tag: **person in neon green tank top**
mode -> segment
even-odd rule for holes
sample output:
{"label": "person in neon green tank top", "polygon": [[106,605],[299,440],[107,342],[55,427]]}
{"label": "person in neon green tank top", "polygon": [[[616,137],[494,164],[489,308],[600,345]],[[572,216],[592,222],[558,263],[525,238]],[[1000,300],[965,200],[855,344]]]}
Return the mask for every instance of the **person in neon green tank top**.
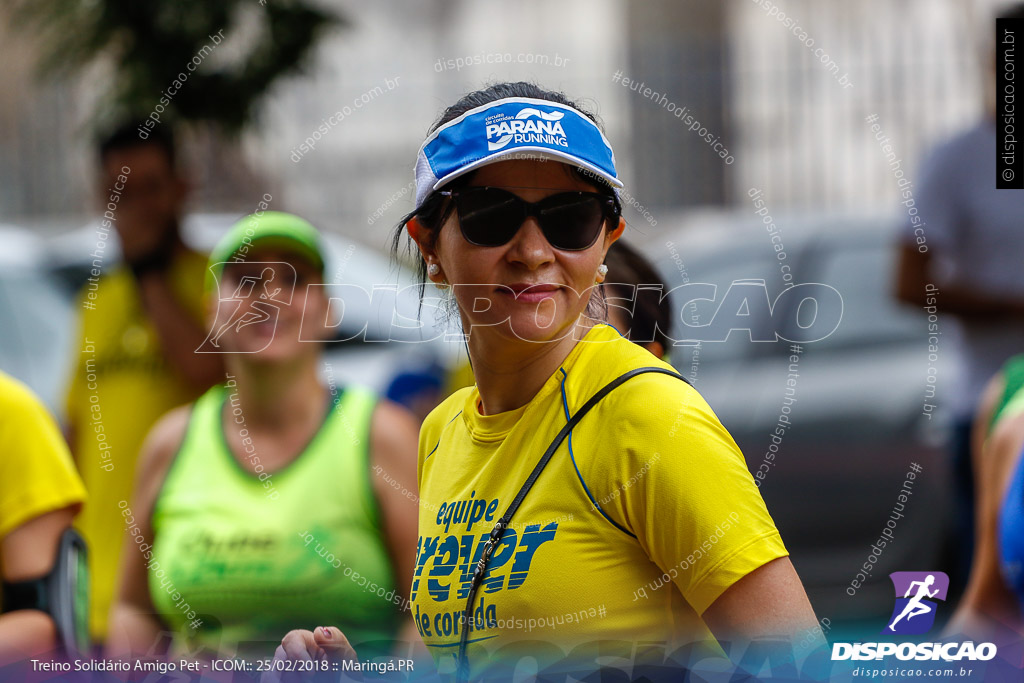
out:
{"label": "person in neon green tank top", "polygon": [[[622,679],[663,679],[701,660],[725,658],[725,640],[738,658],[754,640],[811,644],[795,653],[798,664],[826,647],[811,605],[738,447],[701,396],[663,361],[626,339],[597,315],[609,248],[624,232],[614,154],[594,118],[565,96],[528,83],[500,83],[469,94],[446,110],[420,149],[416,165],[416,209],[398,227],[413,239],[424,279],[449,291],[457,306],[476,382],[445,399],[424,421],[419,438],[419,535],[411,595],[416,626],[442,674],[465,680],[505,680],[534,675],[543,680],[589,679],[614,661],[630,663]],[[352,654],[353,646],[332,629],[286,635],[277,656],[283,659]],[[617,378],[631,379],[609,393],[578,423],[571,418]],[[784,646],[771,660],[791,662],[793,651]]]}
{"label": "person in neon green tank top", "polygon": [[417,424],[404,409],[354,385],[331,391],[318,380],[320,351],[328,329],[311,330],[309,321],[325,320],[328,301],[323,283],[324,261],[317,230],[297,216],[267,210],[238,221],[212,253],[208,275],[210,333],[197,352],[225,353],[226,378],[191,405],[172,411],[153,428],[144,447],[133,501],[120,501],[128,540],[122,555],[119,598],[112,613],[110,655],[150,653],[164,629],[175,634],[168,655],[203,657],[240,656],[256,659],[271,658],[282,633],[313,622],[342,624],[361,644],[363,658],[387,654],[412,630],[407,601],[416,537],[416,503],[399,492],[414,489]]}

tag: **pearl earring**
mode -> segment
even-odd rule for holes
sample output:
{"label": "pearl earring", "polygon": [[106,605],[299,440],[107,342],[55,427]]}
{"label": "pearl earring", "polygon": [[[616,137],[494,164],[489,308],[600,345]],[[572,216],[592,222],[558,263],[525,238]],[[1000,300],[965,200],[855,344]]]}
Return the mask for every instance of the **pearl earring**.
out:
{"label": "pearl earring", "polygon": [[607,274],[608,270],[608,266],[604,264],[599,265],[597,270],[599,277],[603,279]]}
{"label": "pearl earring", "polygon": [[440,269],[439,264],[434,263],[428,264],[427,271],[428,275],[433,276],[439,275]]}

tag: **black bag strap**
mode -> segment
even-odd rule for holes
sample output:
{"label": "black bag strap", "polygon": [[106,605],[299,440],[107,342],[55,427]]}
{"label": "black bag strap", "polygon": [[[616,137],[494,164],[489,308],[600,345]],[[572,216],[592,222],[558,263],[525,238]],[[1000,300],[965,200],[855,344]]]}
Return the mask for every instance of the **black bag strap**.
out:
{"label": "black bag strap", "polygon": [[664,368],[650,366],[635,368],[624,373],[605,385],[574,413],[552,441],[505,512],[495,524],[485,545],[471,581],[466,607],[462,619],[462,629],[458,653],[457,681],[468,680],[468,662],[465,651],[467,645],[473,602],[490,560],[512,518],[550,460],[561,444],[573,429],[591,409],[617,387],[636,376],[648,373],[658,373],[677,378],[690,384],[682,375]]}

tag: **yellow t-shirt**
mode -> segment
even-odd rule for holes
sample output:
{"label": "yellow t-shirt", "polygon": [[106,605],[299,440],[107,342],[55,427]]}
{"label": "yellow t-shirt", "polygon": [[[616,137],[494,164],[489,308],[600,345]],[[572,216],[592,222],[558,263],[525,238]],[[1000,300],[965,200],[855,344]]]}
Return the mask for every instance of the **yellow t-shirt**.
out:
{"label": "yellow t-shirt", "polygon": [[[92,569],[90,585],[90,629],[93,639],[101,643],[105,638],[108,612],[117,589],[121,545],[125,532],[119,501],[131,501],[137,458],[144,438],[157,419],[171,409],[194,400],[200,392],[189,387],[164,358],[157,331],[145,313],[133,276],[124,268],[118,268],[85,285],[78,300],[82,310],[75,366],[66,401],[67,417],[74,430],[73,453],[92,503],[84,509],[76,524],[90,547]],[[179,301],[198,323],[201,319],[206,257],[192,251],[173,263],[170,274],[173,289]]]}
{"label": "yellow t-shirt", "polygon": [[41,515],[73,505],[80,505],[85,499],[85,491],[56,422],[36,396],[20,382],[0,371],[0,540],[16,528]]}
{"label": "yellow t-shirt", "polygon": [[[495,552],[473,608],[481,626],[470,631],[468,653],[473,677],[495,675],[526,657],[535,658],[536,667],[578,671],[596,668],[596,653],[646,662],[691,642],[716,647],[700,615],[733,583],[765,563],[788,554],[736,444],[697,391],[679,379],[656,373],[636,376],[614,390],[587,414],[560,447],[524,500]],[[486,417],[478,412],[476,386],[457,391],[427,416],[420,433],[418,478],[421,498],[417,558],[412,588],[413,613],[419,630],[443,674],[453,671],[470,578],[485,539],[567,418],[608,382],[628,370],[643,366],[672,367],[625,339],[611,326],[600,324],[590,329],[531,401],[519,409]]]}

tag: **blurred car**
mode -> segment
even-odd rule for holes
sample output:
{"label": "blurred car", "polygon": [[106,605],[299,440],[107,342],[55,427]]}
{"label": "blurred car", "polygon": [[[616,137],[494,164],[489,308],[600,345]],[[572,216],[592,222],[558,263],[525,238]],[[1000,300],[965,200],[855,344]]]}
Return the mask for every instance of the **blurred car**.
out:
{"label": "blurred car", "polygon": [[[764,466],[760,488],[819,616],[878,619],[891,609],[892,588],[887,575],[895,570],[942,569],[943,543],[948,530],[947,495],[950,472],[943,447],[950,421],[939,407],[926,416],[923,403],[941,404],[936,398],[926,399],[928,363],[926,315],[897,303],[892,297],[897,218],[890,215],[803,215],[775,220],[784,250],[781,259],[761,218],[747,215],[691,216],[661,242],[649,240],[642,246],[671,289],[685,283],[706,282],[718,285],[717,303],[734,280],[763,280],[772,302],[785,287],[781,265],[789,265],[793,283],[825,283],[842,294],[842,317],[834,333],[822,340],[802,344],[794,378],[790,376],[791,342],[752,342],[747,331],[733,330],[726,341],[673,346],[670,361],[704,396],[737,441],[753,474]],[[913,461],[923,468],[893,532],[894,540],[879,555],[866,583],[851,596],[845,591],[871,554],[871,547],[886,526]],[[691,325],[707,323],[715,305],[680,310],[685,302],[674,293],[670,298],[675,313]],[[787,396],[794,399],[773,460],[765,460]],[[772,316],[778,333],[786,339],[798,339],[794,313]],[[942,349],[934,365],[939,387],[952,371],[950,352]],[[765,312],[752,306],[749,312],[753,328]],[[674,340],[687,336],[676,318]],[[799,325],[809,324],[801,308]]]}
{"label": "blurred car", "polygon": [[23,228],[0,224],[0,241],[4,245],[0,256],[0,369],[24,382],[32,388],[55,414],[60,413],[62,388],[71,362],[72,300],[52,276],[46,242]]}

